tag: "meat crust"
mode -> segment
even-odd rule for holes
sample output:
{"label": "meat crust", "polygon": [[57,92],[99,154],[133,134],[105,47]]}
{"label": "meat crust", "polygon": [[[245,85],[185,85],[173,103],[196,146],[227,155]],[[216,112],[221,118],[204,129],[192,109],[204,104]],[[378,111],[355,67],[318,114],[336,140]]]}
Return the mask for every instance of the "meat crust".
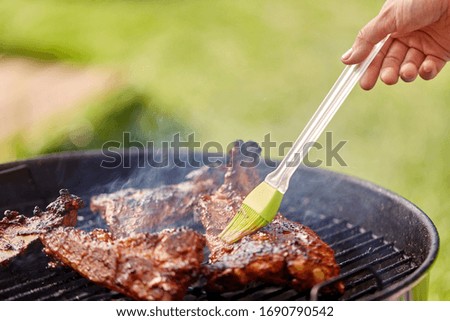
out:
{"label": "meat crust", "polygon": [[155,234],[137,234],[126,238],[116,239],[108,232],[104,230],[95,230],[89,233],[71,228],[59,228],[40,236],[47,253],[75,270],[83,276],[96,283],[124,294],[138,300],[181,300],[184,296],[189,285],[196,281],[200,273],[205,241],[203,236],[192,230],[183,228],[167,229]]}
{"label": "meat crust", "polygon": [[130,188],[107,194],[101,194],[91,198],[90,207],[92,211],[99,212],[106,222],[112,235],[116,237],[126,237],[134,235],[136,233],[145,233],[156,232],[164,228],[171,228],[183,226],[195,226],[197,220],[193,216],[193,211],[201,194],[211,193],[218,188],[222,179],[220,174],[221,170],[212,171],[205,167],[190,173],[185,181],[178,184],[161,186],[156,188],[138,189]]}
{"label": "meat crust", "polygon": [[0,222],[0,264],[5,264],[16,256],[24,251],[31,243],[39,238],[39,235],[59,226],[75,226],[77,219],[77,211],[83,206],[83,202],[79,197],[70,194],[66,189],[60,190],[60,196],[46,207],[45,211],[41,211],[37,206],[34,210],[34,215],[29,217],[19,214],[19,212],[7,210],[4,217]]}
{"label": "meat crust", "polygon": [[[253,234],[245,237],[236,243],[228,244],[222,241],[218,236],[238,210],[245,196],[260,182],[255,168],[247,168],[240,165],[242,158],[240,151],[241,142],[237,142],[231,152],[231,162],[223,185],[212,195],[204,196],[199,203],[199,214],[206,231],[206,241],[211,253],[209,259],[209,265],[206,272],[208,281],[207,287],[209,291],[220,292],[240,289],[253,282],[263,282],[281,285],[288,285],[299,291],[309,289],[316,284],[339,275],[339,267],[335,260],[333,250],[310,229],[302,224],[288,220],[279,213],[270,224]],[[343,290],[343,285],[339,283],[335,288],[339,292]]]}

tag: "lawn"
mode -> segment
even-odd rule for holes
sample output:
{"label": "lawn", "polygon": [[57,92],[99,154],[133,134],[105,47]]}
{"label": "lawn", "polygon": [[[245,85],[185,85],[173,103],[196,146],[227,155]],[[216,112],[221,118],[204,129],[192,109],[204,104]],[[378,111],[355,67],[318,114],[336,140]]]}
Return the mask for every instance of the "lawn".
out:
{"label": "lawn", "polygon": [[[131,131],[135,139],[143,141],[168,139],[175,132],[194,133],[201,142],[216,141],[225,145],[236,138],[249,139],[261,142],[269,132],[276,142],[293,141],[344,67],[338,59],[350,46],[359,28],[377,12],[383,1],[296,1],[166,0],[140,1],[2,0],[0,4],[0,54],[24,56],[51,61],[61,61],[76,65],[93,65],[119,70],[127,85],[108,96],[80,106],[56,125],[53,119],[35,125],[0,142],[0,160],[4,162],[44,153],[78,148],[71,137],[74,129],[82,130],[88,122],[92,139],[81,148],[100,148],[105,140],[120,139],[122,131]],[[340,152],[347,165],[330,164],[331,169],[370,180],[411,200],[431,217],[440,232],[442,250],[431,274],[430,300],[450,300],[450,232],[450,166],[448,160],[450,156],[450,68],[446,68],[436,80],[429,82],[422,81],[390,87],[380,84],[370,93],[357,88],[350,96],[329,127],[335,141],[348,141]]]}

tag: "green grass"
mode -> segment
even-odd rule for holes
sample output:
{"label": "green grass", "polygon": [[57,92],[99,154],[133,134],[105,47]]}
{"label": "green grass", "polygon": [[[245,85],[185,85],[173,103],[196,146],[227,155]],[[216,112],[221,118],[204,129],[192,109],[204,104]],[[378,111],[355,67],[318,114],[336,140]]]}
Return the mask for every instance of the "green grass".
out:
{"label": "green grass", "polygon": [[[0,4],[0,50],[6,54],[30,56],[48,60],[60,60],[78,64],[95,64],[117,69],[127,76],[130,90],[123,90],[106,99],[81,107],[71,120],[56,126],[51,123],[39,124],[3,143],[0,150],[10,149],[12,157],[26,157],[50,151],[79,148],[99,148],[103,141],[116,137],[124,131],[132,131],[139,140],[165,136],[171,131],[194,132],[203,142],[216,141],[225,144],[237,138],[261,141],[268,132],[278,142],[294,140],[343,68],[338,58],[351,44],[359,28],[377,12],[383,1],[334,1],[258,0],[120,1],[2,0]],[[354,91],[329,127],[335,141],[348,140],[341,154],[348,166],[332,165],[332,169],[370,180],[409,199],[425,211],[437,225],[441,238],[440,256],[432,271],[430,298],[436,300],[450,300],[450,274],[446,271],[450,263],[450,164],[450,93],[448,89],[450,74],[448,67],[434,82],[421,81],[390,87],[379,85],[372,92]],[[92,139],[80,145],[77,134],[88,128]],[[109,117],[114,118],[113,125],[102,120]],[[150,137],[146,137],[146,128],[152,128]],[[157,127],[151,119],[162,119]],[[49,135],[48,126],[52,126],[54,134]],[[135,116],[127,116],[133,110]]]}

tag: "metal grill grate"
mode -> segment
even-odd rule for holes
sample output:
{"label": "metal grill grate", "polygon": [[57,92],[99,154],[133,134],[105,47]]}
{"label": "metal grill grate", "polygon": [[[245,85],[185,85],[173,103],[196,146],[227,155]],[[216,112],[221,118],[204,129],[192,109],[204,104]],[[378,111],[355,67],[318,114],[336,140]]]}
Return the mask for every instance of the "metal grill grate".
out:
{"label": "metal grill grate", "polygon": [[[336,259],[341,267],[341,275],[334,279],[314,287],[310,293],[299,293],[291,288],[255,284],[240,291],[226,293],[218,295],[204,292],[202,288],[191,288],[185,298],[187,300],[309,300],[324,299],[355,300],[364,298],[403,278],[414,271],[415,267],[411,259],[400,249],[395,248],[393,244],[386,242],[383,238],[350,223],[339,219],[322,216],[318,216],[303,223],[310,227],[335,250]],[[0,300],[126,300],[125,296],[99,286],[83,278],[69,268],[60,266],[55,268],[48,268],[49,259],[43,254],[41,245],[37,243],[30,248],[25,254],[17,258],[8,266],[0,269]],[[334,298],[324,297],[320,291],[329,284],[340,280],[344,282],[346,291],[342,296]],[[88,230],[102,225],[100,221],[87,211],[81,211],[80,216],[80,228]]]}

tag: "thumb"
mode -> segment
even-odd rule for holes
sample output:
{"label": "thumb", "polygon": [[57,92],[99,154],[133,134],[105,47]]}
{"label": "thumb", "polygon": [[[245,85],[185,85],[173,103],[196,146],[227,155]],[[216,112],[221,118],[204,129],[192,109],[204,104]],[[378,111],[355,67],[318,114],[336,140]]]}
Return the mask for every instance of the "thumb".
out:
{"label": "thumb", "polygon": [[379,14],[359,31],[358,35],[350,50],[349,50],[342,56],[341,60],[346,64],[356,64],[361,62],[368,56],[372,49],[376,44],[382,40],[389,34],[395,31],[395,23],[389,23],[387,18],[381,19]]}

